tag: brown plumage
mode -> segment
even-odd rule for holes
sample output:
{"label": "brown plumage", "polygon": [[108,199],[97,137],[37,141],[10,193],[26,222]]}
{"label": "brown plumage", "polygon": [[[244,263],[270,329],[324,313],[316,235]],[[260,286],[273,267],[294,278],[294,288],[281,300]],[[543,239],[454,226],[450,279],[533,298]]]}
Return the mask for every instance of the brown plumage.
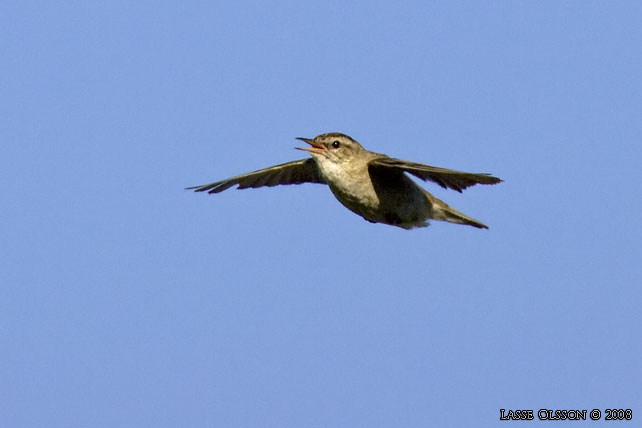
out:
{"label": "brown plumage", "polygon": [[471,173],[446,169],[398,159],[365,150],[357,141],[346,135],[338,133],[319,134],[315,139],[299,138],[309,144],[310,148],[298,148],[309,152],[313,157],[285,163],[200,186],[188,187],[197,192],[218,193],[236,185],[240,189],[292,184],[311,183],[327,184],[337,199],[346,207],[371,222],[389,224],[407,229],[428,226],[427,220],[432,219],[473,226],[479,228],[489,228],[482,223],[461,213],[435,197],[412,181],[406,173],[410,174],[424,181],[431,181],[445,188],[460,191],[477,184],[495,184],[503,181],[486,173]]}

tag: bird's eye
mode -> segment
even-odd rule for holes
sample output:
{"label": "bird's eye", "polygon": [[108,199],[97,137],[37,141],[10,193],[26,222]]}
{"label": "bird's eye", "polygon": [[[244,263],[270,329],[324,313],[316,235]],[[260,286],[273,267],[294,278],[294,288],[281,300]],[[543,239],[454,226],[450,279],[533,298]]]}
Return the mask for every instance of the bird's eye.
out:
{"label": "bird's eye", "polygon": [[338,149],[340,146],[340,142],[335,140],[332,144],[332,147],[336,149]]}

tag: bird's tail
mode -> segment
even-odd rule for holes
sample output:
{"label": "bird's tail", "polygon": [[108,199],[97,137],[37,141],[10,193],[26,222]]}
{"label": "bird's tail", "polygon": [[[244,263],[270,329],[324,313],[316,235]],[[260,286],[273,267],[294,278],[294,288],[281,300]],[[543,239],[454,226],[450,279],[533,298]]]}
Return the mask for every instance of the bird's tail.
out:
{"label": "bird's tail", "polygon": [[488,229],[488,226],[470,217],[469,217],[453,208],[424,190],[425,193],[432,206],[432,218],[436,220],[445,221],[453,223],[468,225],[478,228]]}

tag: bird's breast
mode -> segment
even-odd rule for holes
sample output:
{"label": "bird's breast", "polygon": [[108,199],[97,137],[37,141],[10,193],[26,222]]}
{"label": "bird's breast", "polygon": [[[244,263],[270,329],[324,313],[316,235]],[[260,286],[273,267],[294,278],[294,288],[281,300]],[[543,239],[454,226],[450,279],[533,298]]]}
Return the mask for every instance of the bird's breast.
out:
{"label": "bird's breast", "polygon": [[345,206],[355,212],[362,214],[366,211],[379,209],[379,200],[372,183],[367,168],[355,169],[348,169],[335,165],[325,165],[321,170],[323,176],[336,198]]}

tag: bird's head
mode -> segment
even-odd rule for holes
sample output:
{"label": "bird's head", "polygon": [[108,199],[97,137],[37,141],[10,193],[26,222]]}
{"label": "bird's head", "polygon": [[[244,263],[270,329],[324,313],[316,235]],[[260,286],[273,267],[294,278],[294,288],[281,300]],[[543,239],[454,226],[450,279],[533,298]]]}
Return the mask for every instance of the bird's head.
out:
{"label": "bird's head", "polygon": [[349,162],[360,154],[365,150],[358,142],[345,134],[337,133],[325,133],[317,136],[313,139],[299,137],[297,139],[305,142],[312,147],[298,148],[297,149],[309,152],[320,164],[332,163],[339,164]]}

